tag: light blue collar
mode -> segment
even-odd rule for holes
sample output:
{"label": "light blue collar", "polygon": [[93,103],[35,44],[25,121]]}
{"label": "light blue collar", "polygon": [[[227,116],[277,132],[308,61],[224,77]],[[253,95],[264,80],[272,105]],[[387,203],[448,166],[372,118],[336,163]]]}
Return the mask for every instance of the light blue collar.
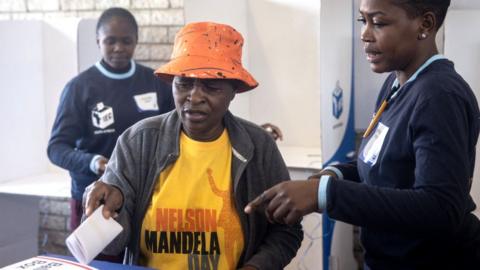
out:
{"label": "light blue collar", "polygon": [[123,73],[120,74],[111,72],[106,69],[101,65],[100,61],[96,62],[95,65],[96,67],[102,74],[111,79],[117,79],[115,80],[125,79],[130,77],[134,74],[136,69],[136,65],[134,61],[132,59],[130,60],[131,66],[131,67],[127,72]]}
{"label": "light blue collar", "polygon": [[[443,59],[447,59],[443,55],[437,54],[428,59],[423,65],[419,67],[416,71],[407,81],[404,85],[415,80],[420,72],[424,70],[427,67],[433,62],[437,60]],[[392,84],[392,89],[393,89],[399,86],[399,82],[397,77]],[[400,89],[394,93],[391,98],[394,98],[398,93],[402,89]]]}

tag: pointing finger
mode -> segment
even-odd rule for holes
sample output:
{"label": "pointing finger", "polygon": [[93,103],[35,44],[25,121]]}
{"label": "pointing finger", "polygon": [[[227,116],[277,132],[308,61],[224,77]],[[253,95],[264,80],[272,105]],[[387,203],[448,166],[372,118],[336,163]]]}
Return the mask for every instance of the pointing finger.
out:
{"label": "pointing finger", "polygon": [[265,191],[260,195],[252,201],[249,203],[247,205],[244,209],[244,211],[245,213],[250,214],[255,210],[260,207],[261,207],[267,202],[270,200],[269,195],[269,191],[271,190],[266,190],[268,191]]}

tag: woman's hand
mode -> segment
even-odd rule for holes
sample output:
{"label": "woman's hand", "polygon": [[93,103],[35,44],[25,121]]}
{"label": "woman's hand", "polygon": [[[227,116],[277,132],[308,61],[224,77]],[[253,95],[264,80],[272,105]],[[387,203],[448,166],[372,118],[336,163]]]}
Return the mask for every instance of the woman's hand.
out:
{"label": "woman's hand", "polygon": [[263,128],[272,136],[274,140],[281,139],[279,140],[283,140],[283,135],[281,131],[278,127],[274,125],[269,123],[266,123],[260,126]]}
{"label": "woman's hand", "polygon": [[97,173],[97,175],[101,176],[105,172],[108,161],[108,159],[102,156],[95,161],[95,165],[94,165],[96,169]]}
{"label": "woman's hand", "polygon": [[282,224],[292,225],[298,222],[306,215],[318,210],[318,191],[319,179],[314,179],[310,180],[301,180],[285,181],[280,183],[265,191],[259,196],[246,205],[244,212],[249,214],[258,209],[264,210],[267,219],[272,223],[276,222]]}
{"label": "woman's hand", "polygon": [[96,181],[86,188],[87,196],[86,194],[85,212],[86,216],[90,216],[101,204],[104,204],[103,212],[103,216],[107,219],[111,217],[116,217],[117,213],[116,211],[122,207],[123,203],[123,195],[121,191],[117,188],[113,186],[100,181]]}

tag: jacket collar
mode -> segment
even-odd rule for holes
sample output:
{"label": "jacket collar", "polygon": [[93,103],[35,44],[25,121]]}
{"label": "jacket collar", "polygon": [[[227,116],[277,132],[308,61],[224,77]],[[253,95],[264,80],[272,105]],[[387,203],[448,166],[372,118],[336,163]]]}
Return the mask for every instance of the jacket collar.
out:
{"label": "jacket collar", "polygon": [[[254,147],[250,136],[243,125],[241,125],[237,117],[236,117],[228,110],[223,119],[225,126],[226,127],[232,148],[233,155],[239,160],[244,163],[252,159]],[[173,156],[177,158],[180,153],[180,134],[182,123],[176,111],[174,110],[168,114],[165,124],[159,129],[165,129],[161,134],[173,134],[173,138],[169,136],[160,136],[157,146],[157,153],[164,157],[167,153],[167,158]],[[174,134],[170,132],[174,130]],[[174,139],[173,144],[171,139]],[[163,164],[162,160],[159,161]],[[170,140],[167,137],[170,137]]]}
{"label": "jacket collar", "polygon": [[181,122],[175,109],[165,114],[165,121],[159,122],[160,126],[158,127],[159,131],[156,148],[155,155],[157,160],[156,163],[159,167],[160,170],[162,170],[168,165],[175,161],[179,155],[179,149],[180,145],[179,142],[181,126]]}
{"label": "jacket collar", "polygon": [[[179,155],[181,123],[180,119],[175,109],[167,115],[166,124],[159,128],[163,130],[161,134],[171,134],[171,136],[159,136],[159,140],[157,146],[157,155],[160,159],[161,167],[163,167],[171,162],[175,161]],[[253,143],[249,134],[244,127],[239,121],[241,121],[228,110],[223,120],[227,130],[232,147],[232,150],[234,157],[243,163],[245,163],[252,159],[254,150]]]}
{"label": "jacket collar", "polygon": [[227,129],[232,147],[232,151],[234,156],[238,159],[244,163],[252,159],[253,155],[254,148],[253,143],[250,136],[247,132],[243,125],[242,126],[238,120],[229,110],[224,117],[224,124]]}

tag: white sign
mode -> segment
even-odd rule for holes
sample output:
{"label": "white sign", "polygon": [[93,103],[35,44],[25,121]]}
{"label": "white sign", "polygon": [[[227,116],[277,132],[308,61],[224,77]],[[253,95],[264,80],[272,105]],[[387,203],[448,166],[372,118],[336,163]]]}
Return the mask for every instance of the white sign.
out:
{"label": "white sign", "polygon": [[96,268],[66,260],[58,258],[43,256],[37,256],[2,268],[2,270],[42,270],[46,269],[61,270],[96,270]]}

